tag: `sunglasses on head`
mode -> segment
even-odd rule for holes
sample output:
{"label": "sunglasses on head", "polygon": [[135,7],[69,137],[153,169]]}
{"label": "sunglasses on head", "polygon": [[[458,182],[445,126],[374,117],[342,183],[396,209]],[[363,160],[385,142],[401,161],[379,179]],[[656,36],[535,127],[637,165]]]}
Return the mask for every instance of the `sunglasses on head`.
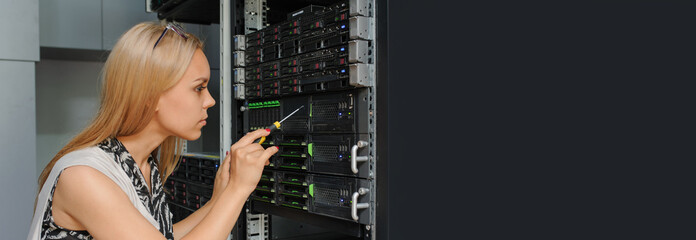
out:
{"label": "sunglasses on head", "polygon": [[168,23],[160,36],[153,47],[153,49],[154,49],[165,35],[167,32],[170,29],[185,39],[188,39],[185,32],[184,32],[182,27],[177,24],[173,23]]}

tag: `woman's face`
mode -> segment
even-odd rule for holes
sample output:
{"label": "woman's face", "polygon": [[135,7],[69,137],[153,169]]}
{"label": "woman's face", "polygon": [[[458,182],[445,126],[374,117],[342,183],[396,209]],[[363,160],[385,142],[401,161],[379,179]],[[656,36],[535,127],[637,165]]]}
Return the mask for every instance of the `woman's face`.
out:
{"label": "woman's face", "polygon": [[188,140],[194,140],[199,138],[201,134],[201,128],[206,125],[207,113],[207,109],[214,105],[215,101],[210,94],[207,87],[210,76],[210,66],[203,52],[199,48],[194,54],[189,66],[181,79],[178,80],[177,84],[163,94],[159,100],[156,114],[153,120],[158,122],[165,135],[169,136],[173,135]]}

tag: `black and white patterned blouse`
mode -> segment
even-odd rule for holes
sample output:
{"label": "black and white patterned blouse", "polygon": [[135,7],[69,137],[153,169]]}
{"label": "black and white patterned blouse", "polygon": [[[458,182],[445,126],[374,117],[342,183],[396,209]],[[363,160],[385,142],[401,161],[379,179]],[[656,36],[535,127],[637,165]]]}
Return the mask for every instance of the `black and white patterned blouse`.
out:
{"label": "black and white patterned blouse", "polygon": [[[143,175],[130,154],[125,148],[121,142],[114,138],[103,141],[97,146],[112,157],[117,162],[132,181],[132,183],[136,190],[141,201],[147,208],[152,216],[159,224],[160,232],[168,239],[174,239],[173,235],[172,214],[169,209],[168,205],[165,201],[165,194],[163,190],[162,184],[157,165],[152,156],[148,158],[151,170],[150,176],[152,187],[152,195],[149,194],[145,179]],[[94,238],[86,231],[74,231],[63,228],[55,224],[52,214],[52,199],[58,177],[56,178],[48,200],[48,207],[44,214],[41,232],[41,239],[74,239],[81,240]]]}

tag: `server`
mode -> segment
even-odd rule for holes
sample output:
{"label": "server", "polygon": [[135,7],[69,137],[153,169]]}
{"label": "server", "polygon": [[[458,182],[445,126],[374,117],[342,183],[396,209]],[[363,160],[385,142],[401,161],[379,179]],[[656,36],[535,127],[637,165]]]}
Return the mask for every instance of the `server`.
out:
{"label": "server", "polygon": [[220,160],[219,156],[196,153],[187,153],[182,158],[177,168],[167,180],[163,186],[167,195],[167,201],[174,216],[173,221],[176,222],[182,220],[197,210],[211,199],[214,185],[214,181]]}
{"label": "server", "polygon": [[[284,227],[271,225],[274,216],[310,224],[352,239],[375,239],[378,227],[376,219],[377,183],[377,116],[376,56],[378,43],[374,36],[376,32],[376,3],[372,0],[303,1],[234,0],[220,2],[221,50],[220,61],[221,83],[220,104],[222,120],[220,127],[220,152],[224,153],[229,145],[247,132],[263,128],[281,119],[297,108],[305,106],[285,122],[261,144],[265,147],[278,146],[279,150],[265,169],[256,189],[251,195],[233,233],[233,239],[270,239],[272,230]],[[212,159],[189,154],[167,184],[171,194],[169,203],[173,206],[175,218],[179,219],[187,216],[208,198],[212,188],[203,181],[215,175],[203,173],[201,163]],[[201,4],[183,0],[180,7],[174,6],[175,2],[161,1],[152,5],[171,5],[176,11],[160,12],[160,18],[192,22],[208,18],[186,21],[194,15],[207,15],[197,10],[206,8],[183,6]]]}
{"label": "server", "polygon": [[[263,143],[264,147],[278,146],[280,151],[271,159],[248,205],[249,214],[247,226],[265,226],[259,220],[266,214],[282,216],[316,224],[327,221],[326,227],[353,237],[369,239],[373,236],[375,189],[375,110],[375,44],[372,36],[374,31],[374,6],[368,1],[335,1],[326,5],[310,5],[288,12],[284,20],[271,23],[245,22],[246,34],[234,36],[233,79],[236,85],[234,94],[239,106],[238,125],[245,132],[263,128],[302,106],[306,106],[290,118]],[[254,5],[246,1],[244,12],[254,14]],[[264,237],[258,230],[256,235],[247,234],[247,238]],[[267,15],[267,8],[260,8],[260,15]]]}

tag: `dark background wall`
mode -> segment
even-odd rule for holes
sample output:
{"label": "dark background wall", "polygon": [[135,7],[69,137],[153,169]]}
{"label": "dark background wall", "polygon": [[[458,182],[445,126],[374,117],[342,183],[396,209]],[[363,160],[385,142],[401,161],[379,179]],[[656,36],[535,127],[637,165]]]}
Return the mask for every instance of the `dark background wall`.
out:
{"label": "dark background wall", "polygon": [[689,149],[686,139],[676,140],[688,123],[685,118],[693,103],[688,82],[693,81],[694,3],[686,1],[562,1],[535,2],[523,1],[400,1],[388,1],[388,91],[389,227],[390,239],[497,239],[526,238],[545,239],[638,237],[667,238],[681,235],[685,223],[678,220],[682,191],[674,183],[688,183],[688,173],[659,163],[687,157],[679,153]]}

